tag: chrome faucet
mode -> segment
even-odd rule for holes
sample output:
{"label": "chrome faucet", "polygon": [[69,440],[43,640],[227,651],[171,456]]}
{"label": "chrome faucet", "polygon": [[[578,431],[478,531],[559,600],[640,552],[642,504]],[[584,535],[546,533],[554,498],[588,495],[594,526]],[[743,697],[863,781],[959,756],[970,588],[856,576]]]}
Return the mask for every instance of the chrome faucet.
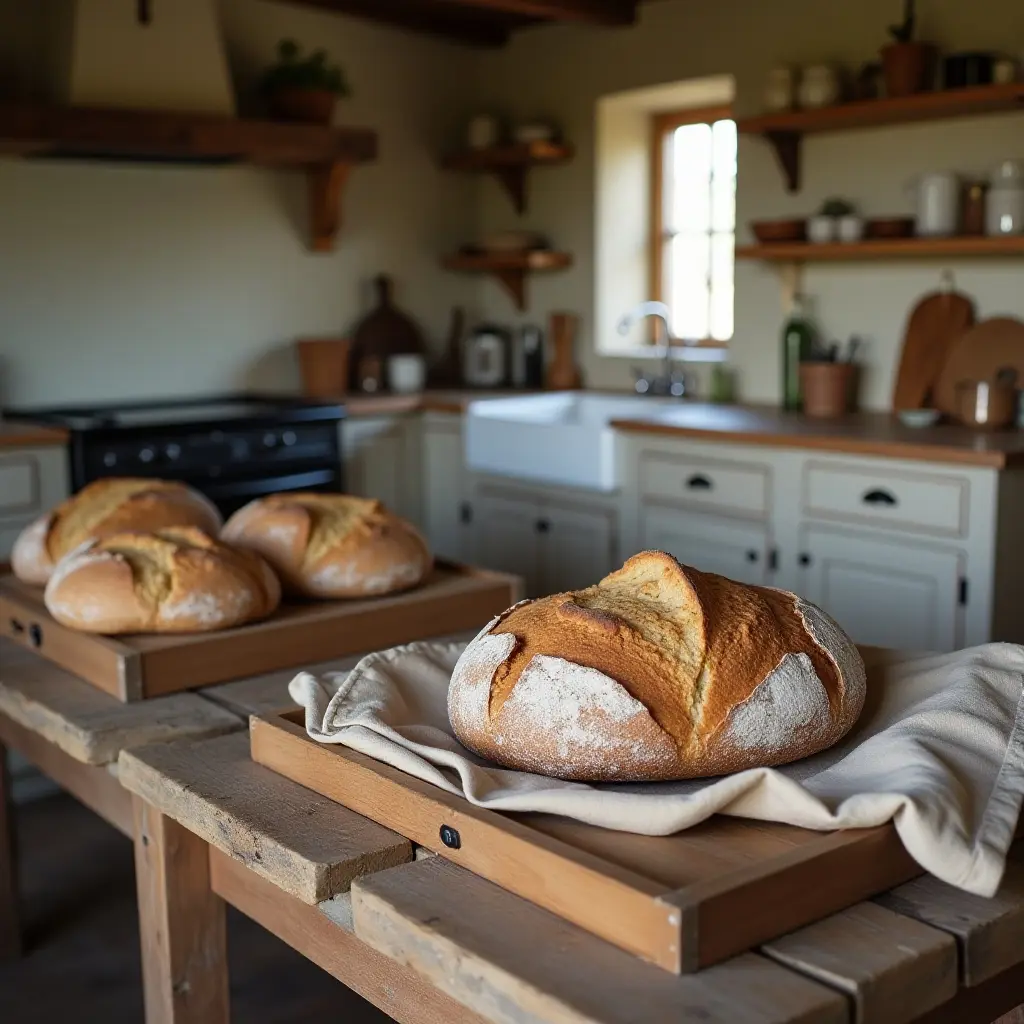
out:
{"label": "chrome faucet", "polygon": [[663,345],[662,370],[660,376],[648,377],[640,368],[634,368],[635,382],[634,387],[638,394],[667,395],[675,397],[683,397],[686,392],[686,383],[685,374],[674,370],[673,342],[670,323],[671,311],[665,303],[658,301],[649,301],[640,304],[623,317],[618,326],[618,330],[621,335],[627,335],[638,321],[651,317],[662,320],[664,338]]}

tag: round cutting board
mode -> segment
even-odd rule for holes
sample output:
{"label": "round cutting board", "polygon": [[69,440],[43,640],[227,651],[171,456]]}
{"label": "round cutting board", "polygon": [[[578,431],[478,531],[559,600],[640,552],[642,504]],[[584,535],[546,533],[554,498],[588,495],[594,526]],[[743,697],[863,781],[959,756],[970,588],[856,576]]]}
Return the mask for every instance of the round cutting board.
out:
{"label": "round cutting board", "polygon": [[1024,383],[1024,322],[1008,316],[984,320],[964,333],[953,347],[939,377],[934,390],[934,406],[949,415],[956,414],[956,385],[962,381],[994,381],[998,372],[1005,367],[1012,367],[1017,371],[1019,383]]}

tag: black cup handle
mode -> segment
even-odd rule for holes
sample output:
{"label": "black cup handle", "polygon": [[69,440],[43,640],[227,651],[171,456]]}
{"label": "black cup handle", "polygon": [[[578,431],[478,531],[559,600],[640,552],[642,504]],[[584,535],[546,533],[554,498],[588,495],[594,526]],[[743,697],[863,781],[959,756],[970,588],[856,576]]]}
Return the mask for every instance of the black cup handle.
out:
{"label": "black cup handle", "polygon": [[710,490],[714,487],[711,479],[702,474],[694,474],[687,479],[685,486],[691,490]]}
{"label": "black cup handle", "polygon": [[894,507],[898,505],[898,499],[889,491],[882,489],[874,489],[865,493],[862,497],[862,502],[872,506],[879,506]]}

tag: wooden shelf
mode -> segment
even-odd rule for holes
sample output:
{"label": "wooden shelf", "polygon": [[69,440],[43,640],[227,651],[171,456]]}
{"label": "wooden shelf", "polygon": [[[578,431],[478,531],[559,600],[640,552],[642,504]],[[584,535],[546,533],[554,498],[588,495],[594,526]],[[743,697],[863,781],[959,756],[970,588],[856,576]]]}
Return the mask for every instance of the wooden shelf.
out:
{"label": "wooden shelf", "polygon": [[761,135],[773,145],[790,192],[799,191],[801,174],[801,142],[805,135],[896,125],[999,113],[1024,112],[1024,82],[928,92],[909,96],[848,103],[817,109],[790,111],[740,119],[736,126],[740,133]]}
{"label": "wooden shelf", "polygon": [[985,237],[916,238],[867,240],[859,243],[831,243],[827,244],[795,243],[737,246],[736,259],[796,263],[919,258],[1024,257],[1024,236],[1015,236]]}
{"label": "wooden shelf", "polygon": [[496,177],[508,194],[518,214],[525,213],[527,202],[527,173],[533,168],[563,164],[571,160],[576,153],[571,145],[549,142],[534,142],[460,152],[445,159],[441,164],[445,169],[472,173],[490,174]]}
{"label": "wooden shelf", "polygon": [[351,167],[375,160],[377,153],[377,135],[372,130],[228,118],[186,113],[0,104],[0,155],[35,158],[215,165],[242,163],[265,167],[306,171],[309,181],[312,246],[317,252],[331,250],[340,224],[341,195]]}
{"label": "wooden shelf", "polygon": [[526,278],[531,273],[555,271],[565,269],[572,265],[573,257],[567,253],[544,250],[530,252],[457,254],[443,258],[442,264],[446,269],[461,272],[484,273],[496,277],[509,293],[519,310],[526,309]]}

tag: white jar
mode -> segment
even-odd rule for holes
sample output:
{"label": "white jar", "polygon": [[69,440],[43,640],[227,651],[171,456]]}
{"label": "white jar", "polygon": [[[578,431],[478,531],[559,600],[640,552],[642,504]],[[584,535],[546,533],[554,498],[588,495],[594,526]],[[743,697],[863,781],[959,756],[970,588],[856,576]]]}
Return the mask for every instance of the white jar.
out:
{"label": "white jar", "polygon": [[766,112],[779,112],[792,109],[795,102],[795,79],[793,69],[785,67],[770,70],[763,95],[764,108]]}
{"label": "white jar", "polygon": [[389,357],[387,362],[388,382],[391,390],[397,393],[415,393],[423,390],[426,379],[426,364],[423,356],[416,354],[400,354]]}
{"label": "white jar", "polygon": [[828,65],[818,65],[806,68],[803,73],[799,90],[799,101],[801,106],[805,108],[820,108],[829,106],[837,102],[840,90],[838,76],[834,68]]}
{"label": "white jar", "polygon": [[845,243],[856,243],[862,240],[864,234],[865,224],[864,219],[856,213],[836,218],[836,233],[839,241]]}
{"label": "white jar", "polygon": [[955,235],[959,229],[961,193],[961,184],[957,175],[950,171],[922,175],[916,182],[913,189],[916,195],[915,234],[925,237],[945,237]]}
{"label": "white jar", "polygon": [[1006,235],[1015,235],[1024,233],[1024,165],[1020,161],[1008,160],[1000,164],[993,175],[986,199],[986,234],[991,236]]}
{"label": "white jar", "polygon": [[809,243],[818,244],[827,244],[835,241],[837,236],[838,218],[821,214],[809,217],[807,223],[807,235]]}

